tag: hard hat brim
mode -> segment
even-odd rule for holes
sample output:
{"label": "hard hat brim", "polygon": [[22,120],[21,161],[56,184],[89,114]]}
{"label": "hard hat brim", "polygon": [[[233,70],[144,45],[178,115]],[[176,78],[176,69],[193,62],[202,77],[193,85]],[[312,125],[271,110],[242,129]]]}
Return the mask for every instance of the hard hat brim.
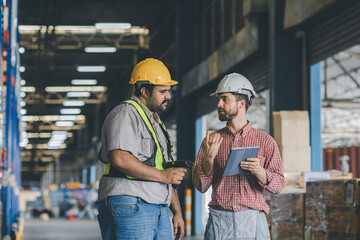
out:
{"label": "hard hat brim", "polygon": [[[213,97],[217,97],[219,95],[217,94],[226,93],[228,92],[213,92],[215,93],[211,93],[209,96]],[[239,94],[243,94],[249,96],[246,92],[239,92],[227,91],[230,93]],[[250,97],[252,98],[256,98],[256,93],[249,90],[247,91],[250,91],[251,95]]]}
{"label": "hard hat brim", "polygon": [[148,82],[149,84],[158,85],[170,86],[178,84],[178,81],[172,80],[171,80],[164,82],[160,83],[162,84],[153,83],[152,81],[146,80],[140,80],[134,81],[132,78],[129,82],[129,84],[135,84],[140,81]]}
{"label": "hard hat brim", "polygon": [[168,86],[177,85],[178,83],[179,82],[174,80],[170,80],[168,81],[157,85],[163,85]]}

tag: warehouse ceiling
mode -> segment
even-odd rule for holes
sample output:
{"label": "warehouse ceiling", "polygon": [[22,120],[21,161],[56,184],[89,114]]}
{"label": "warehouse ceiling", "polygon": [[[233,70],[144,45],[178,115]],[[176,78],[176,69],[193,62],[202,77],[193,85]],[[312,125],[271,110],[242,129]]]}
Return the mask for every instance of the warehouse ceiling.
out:
{"label": "warehouse ceiling", "polygon": [[[96,161],[99,136],[99,128],[107,112],[117,103],[129,96],[130,91],[128,83],[129,76],[135,63],[149,55],[150,39],[157,33],[169,11],[174,5],[174,1],[160,0],[129,0],[115,1],[81,0],[74,1],[64,0],[19,0],[19,23],[21,63],[22,94],[24,102],[21,104],[25,130],[27,134],[23,134],[22,169],[23,186],[27,187],[39,184],[42,175],[48,168],[50,163],[58,162],[62,168],[71,171],[77,171]],[[95,25],[97,23],[130,23],[131,27],[126,29],[114,27],[110,29]],[[84,51],[88,47],[112,47],[109,53],[89,53]],[[80,66],[97,66],[102,68],[100,72],[80,72]],[[75,79],[91,79],[92,83],[77,85]],[[69,109],[77,109],[73,114],[63,114]]]}

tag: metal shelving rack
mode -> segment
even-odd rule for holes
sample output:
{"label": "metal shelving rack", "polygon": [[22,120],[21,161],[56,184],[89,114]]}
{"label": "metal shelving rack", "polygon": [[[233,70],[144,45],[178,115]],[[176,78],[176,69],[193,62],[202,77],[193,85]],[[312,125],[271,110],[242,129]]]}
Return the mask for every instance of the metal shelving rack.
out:
{"label": "metal shelving rack", "polygon": [[5,109],[1,109],[0,115],[5,113],[5,124],[2,151],[2,219],[1,237],[10,236],[13,238],[17,231],[20,212],[19,211],[19,195],[21,186],[21,149],[19,145],[20,141],[21,122],[20,109],[20,101],[21,103],[20,90],[19,54],[18,23],[18,0],[3,1],[1,15],[2,21],[1,36],[2,56],[6,56],[6,72],[4,75],[4,88],[6,89],[5,97]]}

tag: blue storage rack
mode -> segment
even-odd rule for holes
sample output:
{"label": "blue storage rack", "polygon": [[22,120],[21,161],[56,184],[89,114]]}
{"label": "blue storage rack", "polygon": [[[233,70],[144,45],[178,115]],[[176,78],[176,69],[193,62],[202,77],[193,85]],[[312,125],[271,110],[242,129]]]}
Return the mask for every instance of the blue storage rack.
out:
{"label": "blue storage rack", "polygon": [[[7,58],[6,79],[5,83],[6,87],[5,125],[4,146],[5,154],[2,155],[2,193],[2,221],[1,234],[2,238],[6,236],[14,236],[14,226],[19,224],[13,224],[18,221],[20,213],[19,210],[19,195],[21,187],[21,149],[19,145],[20,141],[20,127],[21,121],[19,110],[20,109],[19,105],[21,100],[20,95],[20,84],[19,61],[19,56],[18,52],[19,44],[17,19],[18,13],[18,0],[9,0],[1,5],[1,48],[7,50]],[[8,26],[4,26],[4,9],[8,9]],[[4,35],[5,31],[4,27],[7,27],[8,35],[9,39],[4,39]],[[3,52],[1,52],[1,57],[3,56]]]}

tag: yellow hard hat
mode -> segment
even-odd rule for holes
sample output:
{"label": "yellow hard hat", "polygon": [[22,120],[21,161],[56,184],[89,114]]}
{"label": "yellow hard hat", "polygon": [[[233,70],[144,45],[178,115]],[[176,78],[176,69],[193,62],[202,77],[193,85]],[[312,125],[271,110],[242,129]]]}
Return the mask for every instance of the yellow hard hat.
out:
{"label": "yellow hard hat", "polygon": [[178,82],[174,80],[171,80],[170,72],[169,71],[165,65],[159,60],[151,58],[148,58],[138,63],[134,68],[131,75],[130,84],[134,84],[138,82],[148,81],[150,84],[159,85],[164,85],[168,86],[177,84]]}

